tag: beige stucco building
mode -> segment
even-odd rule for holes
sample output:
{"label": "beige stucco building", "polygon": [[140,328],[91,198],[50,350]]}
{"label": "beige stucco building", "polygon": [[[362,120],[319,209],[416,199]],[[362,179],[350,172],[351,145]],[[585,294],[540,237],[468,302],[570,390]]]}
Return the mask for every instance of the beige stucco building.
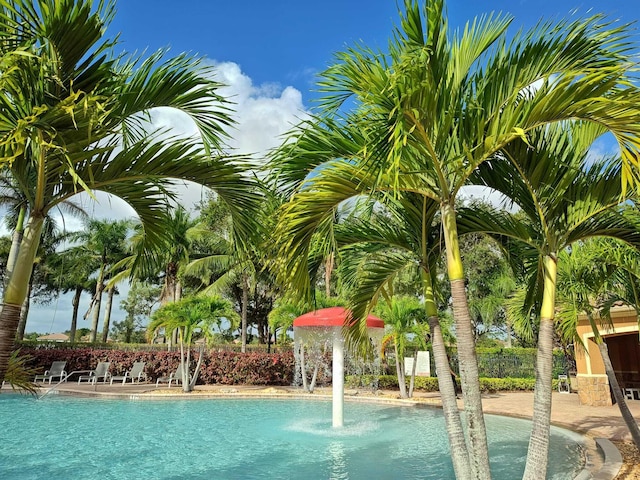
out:
{"label": "beige stucco building", "polygon": [[[638,315],[634,309],[626,306],[619,306],[611,308],[612,327],[607,328],[599,324],[601,333],[607,345],[611,361],[618,381],[623,389],[631,389],[626,392],[633,398],[635,394],[640,392],[640,341],[638,325]],[[581,315],[578,319],[577,333],[586,347],[586,351],[576,345],[576,359],[578,392],[582,404],[593,405],[612,405],[612,398],[602,358],[595,342],[593,332],[586,315]]]}

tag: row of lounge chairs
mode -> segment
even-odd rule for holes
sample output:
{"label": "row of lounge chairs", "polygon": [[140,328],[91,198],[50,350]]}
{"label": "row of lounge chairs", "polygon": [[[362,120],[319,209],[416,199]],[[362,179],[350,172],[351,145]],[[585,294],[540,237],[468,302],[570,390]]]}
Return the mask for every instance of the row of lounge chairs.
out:
{"label": "row of lounge chairs", "polygon": [[[122,382],[123,386],[129,380],[133,383],[149,382],[147,375],[144,371],[146,362],[135,362],[130,370],[123,375],[111,375],[109,371],[111,362],[99,362],[95,369],[87,372],[82,372],[78,378],[78,383],[87,382],[95,384],[101,380],[104,383]],[[66,382],[69,375],[66,371],[66,361],[54,361],[49,369],[42,374],[35,376],[34,382],[47,382],[51,385],[52,381],[57,378],[60,383]],[[181,366],[168,376],[161,376],[156,381],[156,387],[163,383],[168,383],[169,389],[172,383],[182,383],[182,369]]]}

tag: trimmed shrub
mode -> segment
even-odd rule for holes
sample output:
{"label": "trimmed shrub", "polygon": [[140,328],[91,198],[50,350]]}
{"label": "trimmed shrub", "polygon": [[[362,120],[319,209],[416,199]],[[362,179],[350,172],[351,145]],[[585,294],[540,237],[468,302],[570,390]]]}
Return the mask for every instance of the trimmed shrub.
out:
{"label": "trimmed shrub", "polygon": [[[535,380],[528,378],[480,378],[480,385],[481,391],[487,393],[501,391],[533,391],[535,384]],[[415,381],[414,390],[426,392],[438,392],[438,382],[436,377],[415,377]],[[350,388],[356,388],[375,384],[375,376],[348,376],[344,384]],[[386,390],[395,390],[399,388],[397,377],[393,375],[383,375],[378,377],[378,388]],[[557,388],[557,381],[554,379],[553,388]]]}
{"label": "trimmed shrub", "polygon": [[[289,385],[293,383],[294,363],[293,352],[276,353],[272,354],[260,353],[211,352],[205,352],[198,380],[199,384],[212,384]],[[131,351],[82,348],[64,349],[60,348],[50,349],[40,348],[32,349],[24,347],[20,351],[22,355],[32,356],[29,366],[43,371],[50,367],[53,361],[67,360],[66,372],[70,373],[74,371],[94,369],[99,361],[111,361],[111,375],[122,375],[137,361],[146,361],[145,372],[152,379],[167,375],[176,370],[180,363],[180,353],[176,351]],[[192,354],[193,369],[198,358],[198,352]]]}

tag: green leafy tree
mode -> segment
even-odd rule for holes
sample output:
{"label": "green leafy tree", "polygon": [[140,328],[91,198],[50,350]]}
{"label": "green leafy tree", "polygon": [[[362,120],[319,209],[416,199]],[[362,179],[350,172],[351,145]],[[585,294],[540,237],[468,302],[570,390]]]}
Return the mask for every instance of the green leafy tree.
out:
{"label": "green leafy tree", "polygon": [[115,322],[112,331],[116,339],[128,343],[143,343],[145,340],[145,327],[150,318],[152,310],[157,303],[161,290],[158,286],[140,282],[133,282],[129,291],[126,299],[120,302],[120,306],[126,313],[125,319],[120,322]]}
{"label": "green leafy tree", "polygon": [[202,296],[198,297],[187,297],[177,302],[167,304],[155,311],[147,328],[148,333],[152,334],[162,327],[167,333],[177,329],[180,346],[183,390],[186,394],[194,389],[203,357],[203,350],[201,348],[197,364],[192,375],[190,368],[191,358],[191,349],[195,334],[201,334],[205,340],[212,338],[214,325],[220,330],[223,320],[236,321],[237,315],[230,303],[220,298],[214,297]]}
{"label": "green leafy tree", "polygon": [[[0,170],[14,179],[28,199],[28,213],[15,267],[8,280],[0,320],[0,381],[4,378],[8,359],[12,350],[20,309],[26,295],[33,263],[41,237],[43,220],[50,211],[79,192],[102,191],[123,199],[135,210],[143,226],[145,238],[144,249],[162,245],[166,212],[172,196],[172,179],[189,180],[211,187],[231,205],[240,239],[253,230],[251,212],[257,199],[252,179],[241,174],[246,165],[220,153],[225,126],[231,123],[225,101],[216,92],[220,85],[212,79],[212,69],[185,54],[167,59],[164,51],[154,52],[145,59],[114,53],[115,41],[104,36],[115,11],[113,1],[71,0],[13,0],[0,3],[0,33],[3,38],[0,53],[3,74],[0,91]],[[186,113],[198,128],[201,138],[188,140],[173,138],[151,129],[148,113],[155,107],[171,107]]]}

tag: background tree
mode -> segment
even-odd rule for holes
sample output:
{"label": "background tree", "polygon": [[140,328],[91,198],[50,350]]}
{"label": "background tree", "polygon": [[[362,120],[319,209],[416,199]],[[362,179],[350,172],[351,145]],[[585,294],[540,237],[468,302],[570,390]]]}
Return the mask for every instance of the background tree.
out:
{"label": "background tree", "polygon": [[115,339],[127,343],[145,343],[145,337],[146,325],[149,321],[152,310],[157,303],[161,290],[158,286],[140,282],[133,282],[126,298],[120,302],[120,306],[126,313],[125,319],[119,322],[115,322],[112,331]]}

